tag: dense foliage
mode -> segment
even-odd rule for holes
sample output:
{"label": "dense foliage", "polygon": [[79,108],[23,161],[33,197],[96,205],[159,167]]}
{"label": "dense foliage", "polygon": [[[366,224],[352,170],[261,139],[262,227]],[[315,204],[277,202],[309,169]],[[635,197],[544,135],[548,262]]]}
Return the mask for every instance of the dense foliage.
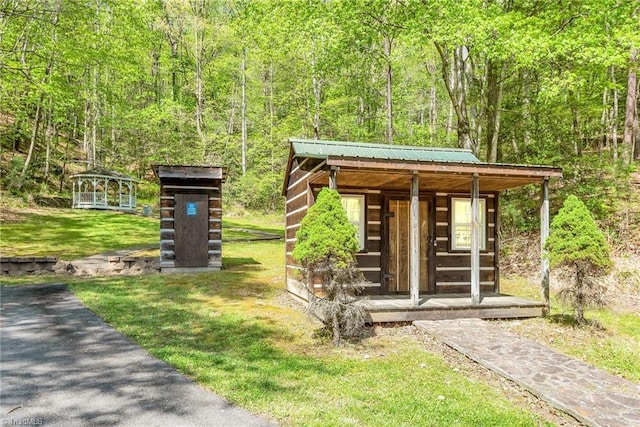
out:
{"label": "dense foliage", "polygon": [[573,279],[559,292],[559,296],[570,303],[576,309],[576,319],[579,324],[584,324],[584,308],[590,305],[597,306],[603,306],[605,302],[605,290],[600,278],[607,273],[612,265],[608,244],[603,234],[598,228],[592,216],[584,204],[576,196],[571,196],[566,199],[564,205],[552,221],[550,235],[545,246],[551,266],[566,268],[570,270]]}
{"label": "dense foliage", "polygon": [[[337,191],[324,188],[319,193],[316,202],[307,212],[296,235],[296,245],[291,256],[303,266],[306,277],[303,277],[309,293],[309,311],[323,319],[333,335],[334,344],[340,345],[342,336],[355,336],[364,325],[365,311],[354,295],[361,289],[364,279],[356,265],[355,254],[359,249],[355,228],[349,222]],[[318,297],[315,287],[316,282],[321,285],[322,291]]]}
{"label": "dense foliage", "polygon": [[610,169],[614,177],[640,153],[637,111],[637,51],[640,44],[639,4],[633,1],[601,0],[514,2],[507,0],[390,1],[386,0],[323,1],[239,0],[104,0],[85,2],[54,0],[0,0],[0,140],[2,144],[2,187],[17,193],[67,191],[69,173],[98,164],[142,178],[149,175],[153,163],[229,165],[228,195],[248,207],[274,211],[283,207],[279,190],[288,149],[286,139],[290,136],[402,144],[468,147],[483,160],[565,166],[572,172],[568,184],[575,190],[594,165]]}

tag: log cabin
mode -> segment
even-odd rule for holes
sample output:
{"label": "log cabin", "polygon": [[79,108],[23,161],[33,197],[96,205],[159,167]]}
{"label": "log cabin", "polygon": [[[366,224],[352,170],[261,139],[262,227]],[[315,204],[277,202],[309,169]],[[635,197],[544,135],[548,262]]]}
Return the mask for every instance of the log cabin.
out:
{"label": "log cabin", "polygon": [[470,150],[318,140],[289,139],[290,149],[283,188],[286,199],[285,243],[286,251],[286,287],[289,292],[306,301],[309,297],[307,288],[301,280],[301,268],[291,257],[300,223],[322,187],[335,188],[340,194],[350,222],[354,225],[361,249],[356,255],[357,265],[369,283],[362,294],[368,296],[366,302],[372,322],[385,322],[464,317],[498,318],[539,316],[548,308],[548,263],[541,257],[542,279],[542,302],[500,294],[499,256],[500,192],[536,183],[541,186],[541,240],[547,239],[549,222],[548,188],[550,179],[562,177],[562,170],[555,167],[483,163]]}

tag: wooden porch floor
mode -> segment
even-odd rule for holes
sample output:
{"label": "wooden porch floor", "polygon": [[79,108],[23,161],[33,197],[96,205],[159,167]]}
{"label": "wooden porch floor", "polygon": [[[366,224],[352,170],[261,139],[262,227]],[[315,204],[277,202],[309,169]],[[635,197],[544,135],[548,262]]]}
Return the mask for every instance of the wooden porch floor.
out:
{"label": "wooden porch floor", "polygon": [[540,317],[545,306],[542,302],[530,300],[520,297],[491,293],[493,294],[482,294],[480,304],[476,305],[472,304],[470,295],[421,295],[419,307],[412,306],[409,296],[372,296],[367,298],[365,303],[371,322],[407,322],[419,320],[435,320],[461,318],[499,319],[508,318]]}

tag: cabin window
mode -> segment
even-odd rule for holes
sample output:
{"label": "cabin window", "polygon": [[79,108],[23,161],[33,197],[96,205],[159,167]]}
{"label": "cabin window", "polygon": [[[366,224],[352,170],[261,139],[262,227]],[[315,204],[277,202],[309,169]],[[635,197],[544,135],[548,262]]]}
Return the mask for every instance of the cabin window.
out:
{"label": "cabin window", "polygon": [[354,225],[356,232],[356,238],[359,240],[360,250],[363,250],[365,246],[365,200],[364,195],[341,195],[342,204],[346,211],[349,222]]}
{"label": "cabin window", "polygon": [[[471,198],[451,198],[451,250],[471,250]],[[479,199],[479,216],[480,238],[480,249],[485,251],[486,245],[486,199]]]}

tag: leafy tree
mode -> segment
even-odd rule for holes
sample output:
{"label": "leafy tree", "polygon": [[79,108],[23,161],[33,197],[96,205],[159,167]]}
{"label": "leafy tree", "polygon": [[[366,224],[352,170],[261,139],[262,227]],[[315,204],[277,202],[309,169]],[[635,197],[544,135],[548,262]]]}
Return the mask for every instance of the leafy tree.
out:
{"label": "leafy tree", "polygon": [[[364,280],[360,271],[356,268],[355,255],[359,248],[354,226],[349,222],[337,191],[324,188],[319,194],[315,203],[308,211],[296,236],[297,241],[292,257],[302,265],[306,273],[306,283],[309,293],[309,312],[318,314],[325,322],[325,326],[332,331],[334,345],[341,345],[342,336],[354,336],[365,324],[365,311],[362,305],[355,299],[354,294],[362,289]],[[321,282],[324,296],[315,296],[314,285],[317,281]]]}
{"label": "leafy tree", "polygon": [[580,324],[585,324],[584,309],[588,306],[605,306],[604,294],[605,288],[602,282],[602,278],[609,270],[612,264],[610,257],[609,248],[603,233],[599,230],[593,218],[587,208],[577,197],[572,195],[567,198],[562,208],[552,222],[550,235],[545,246],[552,267],[563,267],[572,271],[573,280],[559,292],[559,296],[565,301],[571,304],[576,312],[576,321]]}

